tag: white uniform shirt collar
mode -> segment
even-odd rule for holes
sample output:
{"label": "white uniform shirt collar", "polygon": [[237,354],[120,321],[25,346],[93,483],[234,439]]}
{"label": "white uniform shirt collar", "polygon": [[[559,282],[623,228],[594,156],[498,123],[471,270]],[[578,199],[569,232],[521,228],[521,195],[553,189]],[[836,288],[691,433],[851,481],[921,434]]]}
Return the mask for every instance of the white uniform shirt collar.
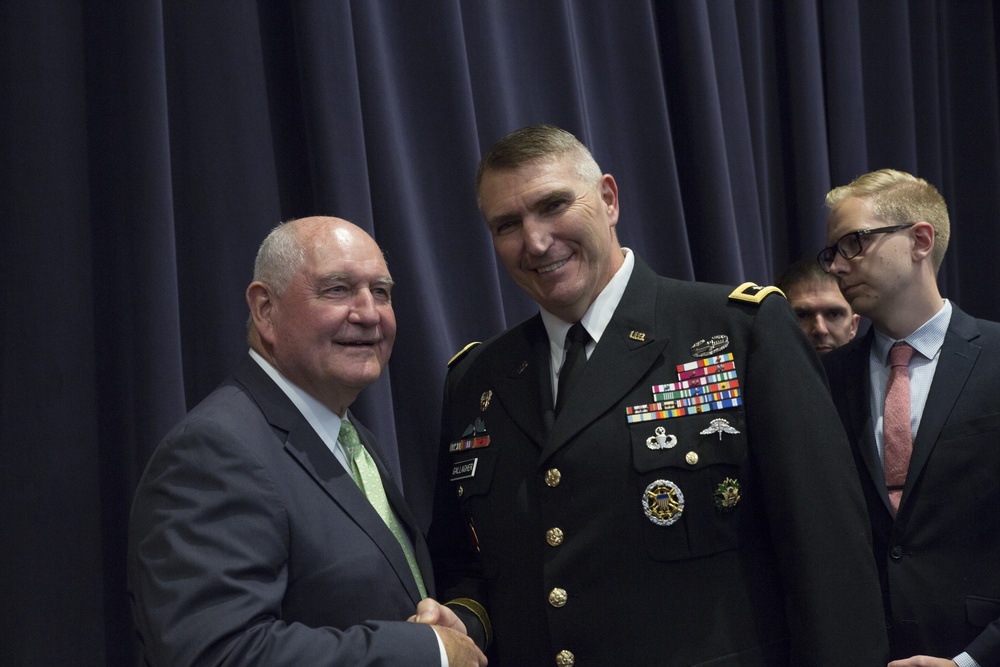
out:
{"label": "white uniform shirt collar", "polygon": [[[594,301],[580,320],[592,340],[587,344],[586,352],[588,359],[610,322],[620,302],[629,281],[635,265],[635,257],[629,248],[622,248],[624,260],[622,265]],[[549,339],[551,361],[550,365],[553,393],[557,384],[558,370],[561,366],[565,352],[564,347],[566,335],[573,323],[566,322],[540,307],[540,314]]]}

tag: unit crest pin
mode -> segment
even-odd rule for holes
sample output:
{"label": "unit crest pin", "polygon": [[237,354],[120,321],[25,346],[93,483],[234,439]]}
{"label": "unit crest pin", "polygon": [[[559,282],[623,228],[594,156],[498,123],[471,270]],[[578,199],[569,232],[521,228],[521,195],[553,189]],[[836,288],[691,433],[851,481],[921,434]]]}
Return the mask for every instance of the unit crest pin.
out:
{"label": "unit crest pin", "polygon": [[714,499],[716,507],[721,511],[733,510],[741,498],[739,481],[732,478],[725,478],[717,487],[714,494]]}

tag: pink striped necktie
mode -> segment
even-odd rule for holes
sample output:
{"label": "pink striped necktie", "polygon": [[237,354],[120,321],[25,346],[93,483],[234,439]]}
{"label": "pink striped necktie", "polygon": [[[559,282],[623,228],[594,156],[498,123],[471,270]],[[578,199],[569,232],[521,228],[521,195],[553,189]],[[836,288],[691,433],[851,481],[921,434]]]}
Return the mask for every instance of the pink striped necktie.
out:
{"label": "pink striped necktie", "polygon": [[898,510],[908,470],[912,449],[912,440],[910,410],[910,387],[908,369],[909,362],[914,353],[914,349],[906,343],[899,343],[890,348],[890,364],[891,368],[887,386],[883,417],[884,463],[884,475],[894,515]]}

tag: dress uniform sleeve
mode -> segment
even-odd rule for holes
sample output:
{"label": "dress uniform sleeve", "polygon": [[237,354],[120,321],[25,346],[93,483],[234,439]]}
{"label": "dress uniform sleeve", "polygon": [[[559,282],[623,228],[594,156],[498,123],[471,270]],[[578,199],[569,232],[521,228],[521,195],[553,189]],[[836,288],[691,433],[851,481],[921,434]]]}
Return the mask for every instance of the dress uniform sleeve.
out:
{"label": "dress uniform sleeve", "polygon": [[473,344],[465,348],[449,362],[449,372],[445,385],[439,447],[433,518],[428,537],[439,600],[451,608],[465,624],[469,635],[481,650],[486,650],[492,639],[486,583],[467,524],[449,479],[449,464],[447,434],[452,395],[458,382],[468,368]]}
{"label": "dress uniform sleeve", "polygon": [[885,665],[888,651],[879,585],[871,550],[871,537],[866,510],[848,441],[829,393],[819,359],[802,333],[786,300],[773,297],[760,300],[752,324],[744,398],[752,453],[761,483],[773,543],[782,572],[795,664],[822,665]]}

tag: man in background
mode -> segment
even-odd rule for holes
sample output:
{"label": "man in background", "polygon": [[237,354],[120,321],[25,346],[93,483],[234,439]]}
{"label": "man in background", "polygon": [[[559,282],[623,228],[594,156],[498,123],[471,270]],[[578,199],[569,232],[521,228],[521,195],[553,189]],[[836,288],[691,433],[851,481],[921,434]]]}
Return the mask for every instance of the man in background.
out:
{"label": "man in background", "polygon": [[866,174],[828,194],[827,247],[818,255],[821,266],[837,278],[842,291],[855,310],[873,321],[869,334],[823,357],[833,396],[850,440],[868,507],[894,667],[1000,665],[1000,335],[1000,324],[972,318],[940,295],[936,279],[949,241],[950,223],[945,200],[932,185],[905,172],[886,169]]}
{"label": "man in background", "polygon": [[501,666],[540,665],[871,665],[884,664],[887,648],[863,502],[844,434],[824,386],[819,360],[800,333],[790,308],[777,291],[748,283],[736,288],[660,278],[633,252],[618,245],[619,187],[573,135],[554,126],[533,126],[508,134],[483,158],[477,178],[477,194],[499,258],[515,282],[539,304],[540,313],[452,360],[445,390],[441,466],[431,541],[443,597],[474,600],[494,631],[496,655]]}
{"label": "man in background", "polygon": [[[369,234],[343,219],[313,216],[279,225],[262,243],[247,293],[250,351],[234,374],[195,408],[160,442],[139,484],[130,515],[128,577],[133,614],[146,664],[173,667],[188,665],[419,665],[425,667],[485,666],[485,657],[473,644],[455,614],[430,600],[435,585],[425,542],[371,435],[348,410],[360,392],[378,378],[389,359],[397,330],[391,302],[392,280],[380,250]],[[436,626],[405,622],[407,618],[423,621],[427,605],[433,605]]]}
{"label": "man in background", "polygon": [[776,285],[784,293],[797,317],[801,328],[818,354],[822,355],[849,342],[856,335],[860,318],[853,310],[840,291],[836,278],[822,269],[814,259],[803,259],[792,264],[777,278]]}

